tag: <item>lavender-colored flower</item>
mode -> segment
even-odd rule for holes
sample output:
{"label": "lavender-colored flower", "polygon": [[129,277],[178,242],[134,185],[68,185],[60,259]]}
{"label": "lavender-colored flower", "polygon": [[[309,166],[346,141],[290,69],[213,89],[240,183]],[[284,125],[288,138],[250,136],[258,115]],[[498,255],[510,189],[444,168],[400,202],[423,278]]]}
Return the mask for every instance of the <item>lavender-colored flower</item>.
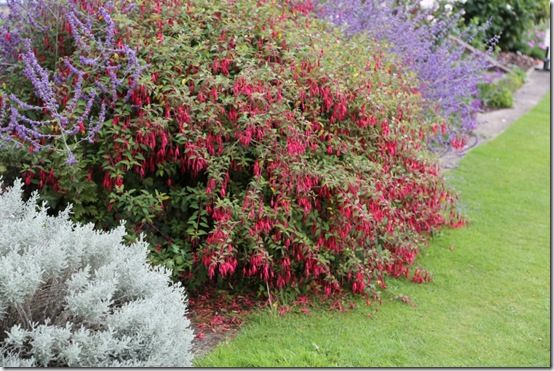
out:
{"label": "lavender-colored flower", "polygon": [[[8,0],[9,13],[0,21],[0,78],[18,74],[27,79],[32,90],[30,95],[27,89],[20,89],[19,83],[6,92],[0,91],[0,144],[11,142],[21,145],[29,145],[35,150],[48,147],[56,140],[61,140],[67,153],[68,164],[74,163],[75,157],[67,143],[92,142],[101,129],[110,108],[119,100],[127,100],[136,86],[144,68],[140,63],[134,50],[127,45],[115,41],[117,27],[110,12],[131,10],[128,0],[119,0],[117,4],[111,1],[87,3],[84,9],[81,1],[73,0],[61,2],[57,0]],[[72,54],[62,55],[57,59],[59,50],[53,50],[41,44],[43,39],[56,39],[61,29],[73,40]],[[35,50],[35,46],[41,46],[41,53],[50,53],[50,62],[40,62]],[[119,55],[120,64],[113,64],[114,55]],[[103,84],[100,79],[107,76],[110,80]]]}
{"label": "lavender-colored flower", "polygon": [[66,163],[71,166],[76,164],[77,162],[77,161],[73,152],[69,150],[67,154],[67,158]]}
{"label": "lavender-colored flower", "polygon": [[31,47],[31,43],[29,39],[26,39],[24,43],[25,45],[25,50],[22,54],[24,67],[24,75],[32,84],[34,89],[35,95],[44,102],[45,107],[52,111],[57,111],[58,107],[48,73],[45,69],[41,67]]}
{"label": "lavender-colored flower", "polygon": [[109,46],[113,45],[116,27],[114,22],[106,9],[107,8],[102,7],[98,10],[103,19],[106,24],[106,37],[104,43]]}

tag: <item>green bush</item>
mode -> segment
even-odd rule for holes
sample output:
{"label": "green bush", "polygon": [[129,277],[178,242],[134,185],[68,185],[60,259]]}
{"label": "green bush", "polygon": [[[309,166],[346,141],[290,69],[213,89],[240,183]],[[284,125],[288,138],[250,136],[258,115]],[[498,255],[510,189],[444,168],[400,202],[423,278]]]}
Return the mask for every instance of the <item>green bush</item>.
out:
{"label": "green bush", "polygon": [[462,6],[465,11],[464,18],[467,24],[472,23],[478,23],[482,24],[486,22],[490,19],[491,23],[486,32],[489,40],[496,35],[500,35],[499,46],[504,50],[516,50],[522,45],[525,40],[526,32],[532,28],[534,24],[542,20],[549,18],[549,0],[468,0]]}
{"label": "green bush", "polygon": [[512,72],[495,82],[491,83],[486,83],[479,85],[480,97],[483,106],[489,108],[509,108],[513,106],[513,93],[521,87],[525,81],[525,72],[519,68],[515,68]]}
{"label": "green bush", "polygon": [[533,58],[543,60],[545,57],[545,49],[542,48],[538,46],[531,47],[528,45],[524,44],[517,48],[522,52],[522,53]]}
{"label": "green bush", "polygon": [[508,108],[512,107],[513,103],[513,96],[511,90],[506,87],[499,84],[483,84],[479,86],[480,92],[480,98],[483,106],[489,108]]}
{"label": "green bush", "polygon": [[514,92],[520,88],[525,82],[526,77],[526,73],[525,71],[521,69],[516,67],[506,76],[503,83],[513,92]]}

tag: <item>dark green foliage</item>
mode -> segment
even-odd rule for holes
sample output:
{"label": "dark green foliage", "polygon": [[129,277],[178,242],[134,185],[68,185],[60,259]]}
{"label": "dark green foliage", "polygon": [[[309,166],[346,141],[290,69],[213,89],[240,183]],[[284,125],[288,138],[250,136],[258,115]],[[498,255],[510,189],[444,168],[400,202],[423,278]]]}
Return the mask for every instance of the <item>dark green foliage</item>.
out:
{"label": "dark green foliage", "polygon": [[482,24],[486,22],[490,19],[491,23],[487,31],[488,38],[492,38],[496,35],[500,35],[499,46],[504,50],[517,50],[518,46],[522,45],[526,31],[530,30],[534,24],[549,17],[549,0],[469,0],[462,5],[465,12],[464,18],[467,23],[474,22]]}
{"label": "dark green foliage", "polygon": [[546,55],[545,49],[542,48],[538,46],[531,47],[528,45],[522,45],[522,46],[518,48],[522,53],[533,58],[543,60],[545,57],[545,53]]}
{"label": "dark green foliage", "polygon": [[510,73],[499,80],[492,83],[487,83],[479,85],[480,95],[480,99],[484,107],[491,108],[510,108],[513,104],[513,93],[519,89],[523,84],[525,80],[525,73],[523,70],[516,68]]}

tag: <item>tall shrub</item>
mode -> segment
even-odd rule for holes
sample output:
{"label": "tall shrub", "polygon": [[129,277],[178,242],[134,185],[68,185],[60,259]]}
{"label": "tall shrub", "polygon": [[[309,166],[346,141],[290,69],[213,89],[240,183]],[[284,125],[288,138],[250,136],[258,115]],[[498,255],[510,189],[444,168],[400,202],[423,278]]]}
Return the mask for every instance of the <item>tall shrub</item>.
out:
{"label": "tall shrub", "polygon": [[[92,143],[85,142],[73,152],[77,161],[72,167],[48,148],[38,155],[20,153],[26,185],[40,189],[43,198],[58,207],[71,200],[76,217],[107,228],[127,219],[130,238],[144,231],[152,245],[151,260],[172,269],[176,277],[187,281],[187,287],[203,287],[208,282],[246,284],[266,290],[292,288],[320,290],[328,294],[343,289],[361,293],[385,286],[385,275],[410,276],[410,266],[429,235],[445,225],[460,223],[453,200],[425,144],[434,127],[423,115],[416,79],[378,45],[363,37],[347,41],[331,26],[308,16],[312,9],[304,2],[252,1],[214,2],[206,0],[140,0],[116,31],[123,41],[137,50],[139,65],[149,65],[131,94],[129,104],[116,105]],[[121,87],[117,95],[123,99],[127,90]]]}
{"label": "tall shrub", "polygon": [[22,181],[17,181],[14,186],[0,192],[0,365],[4,367],[182,367],[191,365],[191,342],[193,337],[186,314],[186,300],[181,284],[170,284],[169,276],[163,269],[150,267],[146,261],[147,248],[143,240],[128,246],[121,244],[124,231],[122,226],[110,232],[96,232],[91,225],[75,224],[69,220],[70,208],[56,216],[48,216],[45,206],[38,206],[36,192],[26,203],[22,199]]}
{"label": "tall shrub", "polygon": [[464,4],[459,4],[465,11],[464,18],[467,23],[473,22],[482,23],[490,20],[490,25],[487,32],[489,37],[500,34],[499,45],[502,49],[515,51],[524,47],[527,32],[531,30],[535,24],[550,17],[550,2],[547,0],[467,0]]}

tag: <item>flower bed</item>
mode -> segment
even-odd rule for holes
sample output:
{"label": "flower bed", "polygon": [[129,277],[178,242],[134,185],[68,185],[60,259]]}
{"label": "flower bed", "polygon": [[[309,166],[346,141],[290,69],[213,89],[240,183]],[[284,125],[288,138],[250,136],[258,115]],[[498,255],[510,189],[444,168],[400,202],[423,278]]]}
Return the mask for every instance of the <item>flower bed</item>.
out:
{"label": "flower bed", "polygon": [[[424,108],[418,81],[381,45],[362,36],[346,39],[334,28],[312,17],[309,2],[246,1],[226,2],[168,0],[119,2],[109,7],[101,1],[71,1],[72,7],[59,9],[62,27],[52,26],[37,38],[33,23],[8,23],[4,29],[4,58],[10,58],[14,66],[0,71],[5,80],[0,125],[5,139],[25,146],[4,153],[8,176],[23,175],[28,189],[38,189],[56,210],[71,201],[75,217],[107,229],[127,219],[129,241],[144,232],[152,246],[150,261],[167,267],[190,288],[200,290],[208,283],[234,288],[246,286],[265,292],[282,289],[307,290],[328,294],[345,289],[364,294],[386,286],[385,276],[406,276],[418,283],[431,279],[424,271],[409,269],[428,236],[444,226],[461,224],[453,195],[449,192],[427,147],[428,138],[447,134],[446,126],[430,119]],[[63,42],[52,42],[52,30],[56,30]],[[17,40],[10,27],[20,27]]]}

